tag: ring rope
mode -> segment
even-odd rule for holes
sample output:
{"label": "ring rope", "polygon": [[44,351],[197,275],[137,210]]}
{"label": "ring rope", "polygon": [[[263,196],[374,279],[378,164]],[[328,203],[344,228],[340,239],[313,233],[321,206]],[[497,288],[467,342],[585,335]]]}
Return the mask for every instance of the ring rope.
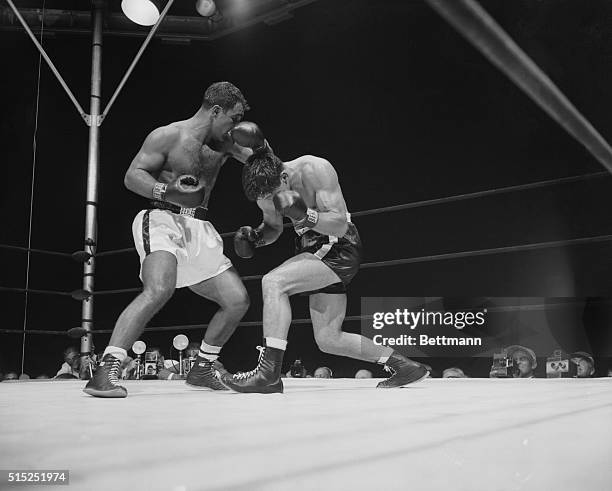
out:
{"label": "ring rope", "polygon": [[[351,216],[356,217],[423,207],[450,203],[459,201],[491,196],[505,193],[536,189],[558,184],[564,184],[583,181],[596,178],[610,177],[610,173],[603,171],[534,182],[461,194],[438,198],[424,200],[361,211],[352,212]],[[38,253],[68,257],[72,257],[72,253],[67,253],[30,248],[4,244],[0,244],[0,248],[12,250],[28,251]],[[95,258],[136,251],[134,247],[119,249],[95,253]],[[235,232],[226,232],[219,235],[224,238],[233,236]],[[286,223],[283,227],[288,228],[292,226],[290,223]]]}
{"label": "ring rope", "polygon": [[[360,264],[360,269],[365,269],[436,261],[496,254],[502,254],[550,248],[598,243],[612,241],[612,234],[562,240],[542,242],[476,250],[455,252],[424,256],[366,263]],[[142,291],[141,287],[133,288],[110,290],[104,290],[91,293],[94,295],[100,295],[120,293],[137,292]],[[17,289],[9,287],[0,287],[0,291],[29,291],[39,293],[49,293],[63,295],[71,295],[71,293],[54,291]],[[241,276],[243,282],[261,279],[264,275]]]}
{"label": "ring rope", "polygon": [[[508,305],[504,306],[468,307],[463,307],[443,310],[445,312],[466,311],[479,310],[486,307],[487,313],[520,312],[547,310],[572,306],[582,306],[584,302],[572,300],[551,303],[539,304]],[[158,326],[145,328],[143,333],[154,332],[206,329],[210,324],[192,324],[190,325]],[[67,335],[67,331],[51,330],[28,330],[28,334]],[[373,319],[373,315],[355,315],[345,317],[343,322],[350,322]],[[257,327],[263,325],[263,320],[261,321],[245,321],[238,323],[237,327]],[[311,324],[312,320],[308,318],[302,319],[295,319],[291,321],[291,325]],[[0,329],[0,334],[21,333],[24,331],[11,329]],[[113,332],[113,329],[101,329],[99,330],[93,330],[92,333],[99,334],[109,334]],[[611,303],[612,299],[604,298],[596,300],[597,303]]]}
{"label": "ring rope", "polygon": [[[32,173],[30,195],[30,203],[28,221],[28,250],[31,246],[33,210],[36,171],[37,149],[37,138],[39,114],[40,90],[41,75],[42,53],[39,52],[37,72],[36,98],[35,113],[35,121],[32,138]],[[22,340],[21,367],[21,373],[24,373],[25,359],[25,348],[28,313],[29,298],[28,293],[30,278],[31,252],[27,252],[26,269],[23,325],[22,329],[23,333]],[[46,7],[46,0],[43,0],[41,20],[40,38],[39,42],[42,48]]]}
{"label": "ring rope", "polygon": [[[474,192],[455,195],[439,198],[418,201],[397,205],[355,212],[350,213],[355,217],[390,212],[442,204],[512,192],[515,192],[540,188],[558,184],[564,184],[592,179],[595,178],[610,177],[610,173],[603,171],[598,172],[534,182]],[[121,249],[108,251],[96,254],[96,257],[106,256],[135,250],[135,248],[125,248]],[[235,231],[220,234],[222,238],[232,237],[235,233]],[[292,223],[285,223],[283,228],[288,228],[292,227]]]}
{"label": "ring rope", "polygon": [[589,151],[608,171],[612,173],[612,149],[604,138],[568,99],[554,83],[514,41],[492,17],[475,0],[426,0],[428,4],[517,86],[521,89],[553,119]]}
{"label": "ring rope", "polygon": [[35,253],[41,253],[51,255],[55,255],[62,256],[71,257],[71,254],[67,253],[52,251],[37,249],[26,247],[16,246],[12,245],[0,244],[0,248],[6,249],[13,250],[25,251]]}

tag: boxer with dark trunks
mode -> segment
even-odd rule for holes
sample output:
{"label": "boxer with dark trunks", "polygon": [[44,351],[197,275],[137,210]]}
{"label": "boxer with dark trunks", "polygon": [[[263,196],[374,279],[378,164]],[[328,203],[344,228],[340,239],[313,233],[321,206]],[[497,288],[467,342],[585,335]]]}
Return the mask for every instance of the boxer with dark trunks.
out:
{"label": "boxer with dark trunks", "polygon": [[369,339],[359,335],[341,331],[346,311],[346,288],[358,271],[362,258],[362,246],[357,229],[352,222],[333,166],[325,159],[307,155],[284,163],[270,152],[250,156],[243,170],[243,187],[248,198],[257,202],[263,213],[263,222],[256,228],[245,226],[239,229],[234,240],[235,250],[240,257],[253,257],[256,248],[270,244],[277,240],[283,230],[283,217],[290,217],[297,235],[295,255],[262,277],[264,346],[261,350],[257,367],[249,372],[225,375],[221,380],[227,387],[238,392],[274,393],[283,391],[281,371],[291,319],[290,295],[308,294],[315,340],[323,352],[384,364],[393,375],[377,385],[381,388],[399,387],[424,379],[428,373],[422,366],[390,348],[376,345]]}
{"label": "boxer with dark trunks", "polygon": [[206,207],[220,169],[230,156],[244,163],[249,156],[269,148],[255,124],[241,121],[248,105],[241,91],[228,81],[211,84],[205,92],[202,105],[192,118],[155,129],[149,134],[125,175],[125,185],[132,192],[153,200],[154,209],[141,210],[134,220],[132,230],[135,243],[141,262],[140,276],[144,289],[124,310],[118,318],[102,361],[83,391],[95,397],[120,398],[127,396],[127,390],[118,384],[118,371],[127,351],[143,331],[145,326],[172,296],[176,288],[188,287],[195,293],[218,304],[219,308],[210,321],[195,362],[185,382],[191,386],[216,390],[227,390],[217,379],[215,363],[223,345],[230,337],[249,306],[248,294],[239,276],[229,260],[223,253],[223,241],[213,226],[206,218]]}

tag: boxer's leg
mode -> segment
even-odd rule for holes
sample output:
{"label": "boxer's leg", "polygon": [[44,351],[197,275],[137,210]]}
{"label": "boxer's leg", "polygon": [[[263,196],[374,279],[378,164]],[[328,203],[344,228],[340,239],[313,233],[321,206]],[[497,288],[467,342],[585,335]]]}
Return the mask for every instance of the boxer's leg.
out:
{"label": "boxer's leg", "polygon": [[310,296],[310,313],[316,342],[320,349],[324,352],[336,355],[345,356],[371,362],[384,363],[391,356],[393,349],[377,345],[371,340],[358,334],[342,332],[342,324],[345,316],[347,299],[346,294],[336,294],[318,293]]}
{"label": "boxer's leg", "polygon": [[346,309],[346,294],[335,294],[319,293],[310,296],[310,310],[315,339],[320,349],[328,353],[383,364],[393,371],[392,377],[380,383],[378,387],[400,387],[420,380],[427,375],[427,371],[419,364],[407,358],[388,347],[378,346],[370,339],[357,334],[342,332],[342,325]]}
{"label": "boxer's leg", "polygon": [[216,362],[222,347],[231,336],[249,307],[249,299],[248,294],[236,270],[232,267],[216,276],[189,287],[193,291],[199,295],[218,304],[220,308],[213,316],[208,326],[196,360],[188,375],[186,383],[191,386],[216,390],[227,390],[217,379],[217,371],[224,371],[223,367]]}
{"label": "boxer's leg", "polygon": [[225,377],[222,382],[231,389],[242,392],[256,392],[267,393],[282,392],[283,388],[280,377],[287,337],[291,321],[291,309],[288,296],[298,293],[320,289],[340,281],[338,277],[331,269],[312,254],[308,253],[302,253],[291,258],[262,277],[263,311],[263,331],[265,339],[265,346],[261,353],[258,365],[254,370],[243,374],[236,374],[233,378]]}
{"label": "boxer's leg", "polygon": [[118,384],[118,378],[121,362],[126,357],[126,352],[135,340],[140,336],[149,320],[159,311],[172,295],[175,289],[176,281],[176,258],[172,253],[165,251],[156,251],[148,255],[143,261],[142,268],[143,291],[127,306],[119,317],[114,328],[109,345],[105,350],[103,358],[91,379],[83,390],[90,395],[107,398],[122,398],[127,396],[127,390]]}
{"label": "boxer's leg", "polygon": [[216,276],[189,287],[195,293],[218,304],[220,308],[211,319],[204,337],[204,342],[210,345],[221,346],[229,339],[240,321],[249,308],[249,297],[245,287],[236,270],[234,266]]}
{"label": "boxer's leg", "polygon": [[172,296],[175,290],[176,282],[177,263],[176,258],[172,253],[165,251],[154,251],[143,260],[142,271],[143,291],[126,307],[117,320],[108,347],[116,347],[128,350],[142,333],[146,325],[151,319],[165,304]]}

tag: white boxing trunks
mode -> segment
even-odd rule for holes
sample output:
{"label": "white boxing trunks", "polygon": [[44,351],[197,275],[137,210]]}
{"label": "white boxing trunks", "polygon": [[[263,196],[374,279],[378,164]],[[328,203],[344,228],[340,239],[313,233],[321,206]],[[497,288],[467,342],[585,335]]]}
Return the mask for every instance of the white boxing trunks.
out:
{"label": "white boxing trunks", "polygon": [[177,261],[177,280],[176,287],[180,288],[196,284],[202,281],[216,276],[232,267],[232,263],[223,253],[223,240],[210,222],[173,213],[167,210],[153,209],[139,212],[133,222],[132,228],[135,245],[140,257],[141,267],[140,277],[142,281],[142,264],[147,255],[156,251],[167,251],[174,255]]}

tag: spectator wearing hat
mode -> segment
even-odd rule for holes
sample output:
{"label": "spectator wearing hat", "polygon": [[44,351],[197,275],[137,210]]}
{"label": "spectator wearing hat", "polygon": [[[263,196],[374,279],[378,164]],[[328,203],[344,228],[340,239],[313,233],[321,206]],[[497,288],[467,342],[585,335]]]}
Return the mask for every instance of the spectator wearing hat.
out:
{"label": "spectator wearing hat", "polygon": [[585,352],[579,351],[571,354],[571,360],[577,367],[577,378],[589,378],[594,376],[595,370],[595,363],[593,357],[589,354]]}
{"label": "spectator wearing hat", "polygon": [[442,374],[442,378],[468,378],[463,371],[463,370],[457,367],[450,367],[446,369],[444,369]]}
{"label": "spectator wearing hat", "polygon": [[513,359],[512,378],[535,378],[535,374],[534,371],[537,366],[537,359],[534,351],[523,346],[517,345],[513,345],[506,348],[507,356]]}

